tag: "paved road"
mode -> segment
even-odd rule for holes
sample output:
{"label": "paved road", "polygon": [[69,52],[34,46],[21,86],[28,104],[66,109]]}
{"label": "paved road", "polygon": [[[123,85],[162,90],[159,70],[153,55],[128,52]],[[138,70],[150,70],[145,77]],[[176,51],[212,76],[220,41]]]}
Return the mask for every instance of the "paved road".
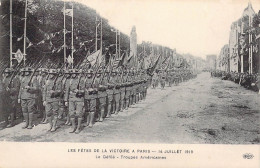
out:
{"label": "paved road", "polygon": [[149,89],[147,99],[135,105],[126,111],[107,119],[101,123],[96,123],[93,128],[84,128],[80,134],[72,134],[68,133],[68,126],[64,126],[60,120],[61,128],[54,133],[47,132],[48,125],[37,125],[31,130],[21,130],[22,124],[17,125],[13,128],[5,129],[0,132],[0,140],[17,141],[31,141],[84,142],[132,143],[196,143],[241,144],[260,144],[260,123],[259,117],[260,97],[257,93],[247,90],[232,82],[228,81],[223,81],[217,78],[210,78],[209,73],[201,73],[197,78],[181,84],[179,86],[167,87],[163,90],[159,89]]}

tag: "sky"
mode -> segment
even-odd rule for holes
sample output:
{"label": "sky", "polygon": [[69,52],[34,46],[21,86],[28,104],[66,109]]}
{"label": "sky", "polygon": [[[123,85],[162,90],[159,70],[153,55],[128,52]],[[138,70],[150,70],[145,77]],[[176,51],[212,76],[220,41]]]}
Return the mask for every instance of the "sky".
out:
{"label": "sky", "polygon": [[[153,43],[163,45],[173,49],[176,48],[177,52],[182,54],[187,53],[203,58],[204,58],[209,54],[219,54],[222,46],[229,43],[229,33],[232,22],[236,21],[241,17],[244,10],[248,5],[249,1],[245,0],[166,0],[74,0],[97,10],[99,14],[108,20],[110,24],[129,36],[133,25],[135,25],[137,33],[138,43],[145,41],[150,41]],[[256,13],[260,10],[260,0],[251,0],[252,6]]]}

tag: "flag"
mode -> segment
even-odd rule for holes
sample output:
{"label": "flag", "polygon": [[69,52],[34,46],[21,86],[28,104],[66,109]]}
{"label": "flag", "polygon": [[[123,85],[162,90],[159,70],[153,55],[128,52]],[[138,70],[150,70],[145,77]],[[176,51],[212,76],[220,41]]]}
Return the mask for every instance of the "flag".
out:
{"label": "flag", "polygon": [[98,60],[98,58],[100,54],[100,50],[97,50],[97,51],[87,57],[87,60],[90,62],[91,66],[94,66],[94,63],[95,65]]}
{"label": "flag", "polygon": [[74,64],[73,63],[73,59],[70,54],[67,59],[67,63],[70,65]]}
{"label": "flag", "polygon": [[21,36],[21,37],[17,39],[17,41],[21,41],[22,40],[24,35]]}
{"label": "flag", "polygon": [[161,59],[161,55],[159,55],[156,61],[153,66],[147,69],[147,74],[151,76],[152,76],[158,64],[160,59]]}
{"label": "flag", "polygon": [[34,44],[30,42],[27,48],[27,49],[33,45]]}
{"label": "flag", "polygon": [[[73,15],[73,9],[65,9],[65,15],[72,17]],[[64,7],[62,11],[63,13],[64,15]]]}
{"label": "flag", "polygon": [[18,62],[19,64],[23,59],[24,58],[22,53],[20,49],[19,48],[15,54],[15,58]]}
{"label": "flag", "polygon": [[126,54],[127,53],[123,53],[119,62],[117,66],[117,68],[121,66],[123,66],[124,62],[125,62]]}

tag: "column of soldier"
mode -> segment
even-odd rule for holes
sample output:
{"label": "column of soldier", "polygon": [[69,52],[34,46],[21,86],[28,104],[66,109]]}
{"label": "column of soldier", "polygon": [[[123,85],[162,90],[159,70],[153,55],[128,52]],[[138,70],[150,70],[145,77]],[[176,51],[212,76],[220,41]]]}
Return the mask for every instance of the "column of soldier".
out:
{"label": "column of soldier", "polygon": [[5,126],[8,128],[14,126],[18,114],[17,110],[21,107],[24,124],[23,129],[32,129],[38,120],[36,116],[41,119],[42,124],[49,124],[48,131],[53,132],[62,125],[58,121],[64,121],[66,125],[70,126],[69,133],[79,133],[82,129],[83,125],[92,128],[95,122],[102,122],[105,118],[109,118],[112,114],[116,115],[121,111],[125,110],[136,103],[146,98],[149,77],[145,70],[139,70],[118,68],[117,70],[107,70],[104,66],[95,71],[91,68],[86,71],[79,69],[53,69],[24,67],[20,69],[18,75],[13,76],[15,70],[7,67],[4,71],[3,86],[5,91],[4,96]]}
{"label": "column of soldier", "polygon": [[171,86],[173,85],[177,86],[179,83],[184,82],[190,79],[196,78],[197,76],[197,74],[190,70],[185,69],[175,70],[174,71],[170,70],[169,71],[165,70],[159,70],[159,69],[153,74],[152,79],[152,87],[153,89],[158,87],[160,82],[160,86],[163,90],[167,83],[169,87],[173,87]]}
{"label": "column of soldier", "polygon": [[223,80],[229,80],[234,82],[248,89],[258,92],[260,94],[259,88],[260,82],[260,74],[258,73],[253,74],[249,74],[248,72],[243,73],[237,72],[216,71],[212,71],[211,73],[211,77],[217,77],[222,79]]}

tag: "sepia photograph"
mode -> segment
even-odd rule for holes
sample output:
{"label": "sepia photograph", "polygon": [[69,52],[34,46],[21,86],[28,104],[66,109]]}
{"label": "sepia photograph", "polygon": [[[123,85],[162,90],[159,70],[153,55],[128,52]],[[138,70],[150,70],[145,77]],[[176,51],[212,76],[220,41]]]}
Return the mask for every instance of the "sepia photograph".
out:
{"label": "sepia photograph", "polygon": [[[233,167],[259,167],[260,141],[260,0],[193,0],[18,0],[0,0],[0,7],[0,117],[0,167],[38,167],[37,162],[20,164],[7,160],[7,154],[1,151],[17,152],[18,159],[32,155],[39,158],[47,154],[47,148],[54,153],[50,154],[57,157],[57,164],[63,159],[70,164],[65,165],[59,164],[54,167],[83,167],[85,166],[65,159],[80,155],[84,163],[93,159],[96,164],[87,167],[104,167],[106,162],[108,167],[119,167],[124,163],[135,160],[140,163],[133,167],[173,167],[172,161],[181,160],[176,167],[224,167],[230,164],[223,164],[237,160]],[[225,159],[226,153],[231,159],[222,163],[218,161],[212,166],[213,162],[208,157]],[[200,158],[205,158],[209,160],[209,165],[199,163]],[[53,167],[53,164],[42,163],[39,167]],[[188,159],[197,164],[187,163]],[[117,165],[109,164],[116,161]]]}

